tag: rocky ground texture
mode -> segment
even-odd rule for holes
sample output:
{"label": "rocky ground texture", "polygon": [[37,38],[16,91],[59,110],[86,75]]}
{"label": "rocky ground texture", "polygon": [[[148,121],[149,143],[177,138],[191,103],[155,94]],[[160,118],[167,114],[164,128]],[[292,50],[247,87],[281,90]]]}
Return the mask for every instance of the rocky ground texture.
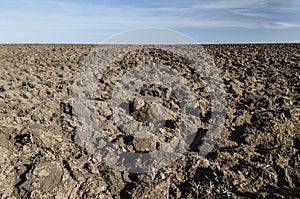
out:
{"label": "rocky ground texture", "polygon": [[[82,64],[95,46],[91,45],[0,45],[0,198],[144,198],[300,198],[300,44],[249,44],[247,45],[203,45],[221,72],[227,103],[225,125],[220,138],[211,152],[204,157],[198,155],[203,136],[207,131],[210,118],[210,108],[209,94],[202,79],[195,74],[190,63],[180,57],[172,57],[170,53],[152,48],[145,48],[117,58],[99,80],[98,90],[94,94],[95,106],[98,110],[97,120],[106,125],[105,134],[110,141],[124,151],[148,153],[160,149],[175,137],[181,118],[178,100],[167,87],[156,85],[146,85],[136,93],[128,103],[128,113],[140,124],[147,125],[152,122],[149,118],[149,113],[155,118],[159,117],[159,111],[164,110],[164,118],[167,122],[159,128],[159,132],[155,138],[143,139],[129,135],[116,125],[112,119],[111,99],[113,88],[118,80],[132,67],[148,61],[153,61],[172,66],[193,83],[193,89],[201,107],[199,128],[196,136],[188,151],[175,162],[157,171],[148,173],[130,173],[113,169],[97,159],[85,146],[78,134],[78,124],[74,119],[74,79],[82,69]],[[189,46],[196,51],[198,46]]]}

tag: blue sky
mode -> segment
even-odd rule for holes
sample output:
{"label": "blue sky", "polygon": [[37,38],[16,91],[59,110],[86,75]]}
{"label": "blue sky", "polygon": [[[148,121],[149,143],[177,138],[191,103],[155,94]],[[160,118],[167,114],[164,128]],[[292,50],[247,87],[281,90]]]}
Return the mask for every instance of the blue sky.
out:
{"label": "blue sky", "polygon": [[0,43],[100,43],[104,40],[120,32],[136,28],[151,27],[158,27],[174,29],[183,33],[193,38],[200,43],[229,43],[300,42],[300,0],[294,0],[182,0],[109,0],[105,1],[89,0],[8,0],[0,2]]}

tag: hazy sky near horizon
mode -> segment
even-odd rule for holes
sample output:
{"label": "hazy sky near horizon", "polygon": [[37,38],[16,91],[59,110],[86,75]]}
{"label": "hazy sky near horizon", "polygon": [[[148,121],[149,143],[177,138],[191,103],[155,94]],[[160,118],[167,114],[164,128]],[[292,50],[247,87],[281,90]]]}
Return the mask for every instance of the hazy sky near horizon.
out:
{"label": "hazy sky near horizon", "polygon": [[104,40],[118,33],[136,28],[153,27],[167,28],[182,32],[200,43],[255,43],[286,42],[300,42],[300,0],[294,0],[182,0],[108,0],[106,1],[88,0],[8,0],[0,2],[0,43],[100,43]]}

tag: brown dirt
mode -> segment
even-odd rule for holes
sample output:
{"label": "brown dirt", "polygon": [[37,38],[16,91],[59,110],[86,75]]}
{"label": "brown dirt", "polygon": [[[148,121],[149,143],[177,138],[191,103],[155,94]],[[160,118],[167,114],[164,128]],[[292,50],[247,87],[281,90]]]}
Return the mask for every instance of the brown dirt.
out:
{"label": "brown dirt", "polygon": [[[72,87],[74,76],[79,72],[81,62],[94,46],[88,45],[0,45],[0,198],[229,198],[300,198],[300,125],[299,121],[300,111],[300,44],[282,44],[252,45],[204,45],[205,48],[214,59],[217,66],[221,70],[227,97],[226,123],[222,135],[212,151],[204,158],[198,154],[201,143],[201,135],[206,132],[209,118],[209,97],[205,91],[197,88],[200,107],[205,107],[201,116],[202,126],[188,152],[173,164],[158,171],[146,174],[137,174],[117,171],[98,161],[84,146],[76,132],[76,124],[72,116]],[[158,140],[143,140],[124,135],[114,124],[108,125],[112,133],[107,135],[113,143],[128,151],[147,152],[156,150],[173,138],[180,118],[176,98],[169,93],[167,88],[148,85],[140,92],[160,98],[164,107],[176,113],[168,116],[168,125],[158,136]],[[110,93],[114,78],[103,78],[102,83],[103,88],[97,94],[100,100],[97,105],[99,109],[99,119],[108,122],[112,113],[109,107]],[[139,95],[129,103],[132,108],[129,113],[139,122],[148,123],[147,113],[150,105],[140,100]],[[199,77],[194,77],[190,69],[182,67],[187,78],[198,80],[196,86],[202,89]],[[126,67],[115,71],[119,75],[124,74]],[[115,62],[126,66],[134,62]],[[185,61],[178,58],[177,62],[184,65]]]}

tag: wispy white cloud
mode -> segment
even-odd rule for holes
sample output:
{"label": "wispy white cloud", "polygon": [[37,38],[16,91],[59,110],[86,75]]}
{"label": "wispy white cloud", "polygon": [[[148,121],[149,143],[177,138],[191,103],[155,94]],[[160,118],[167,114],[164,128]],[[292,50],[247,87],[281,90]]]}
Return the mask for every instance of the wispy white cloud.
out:
{"label": "wispy white cloud", "polygon": [[296,23],[282,22],[273,22],[270,24],[268,24],[264,26],[265,28],[274,29],[279,29],[292,28],[296,28],[300,27],[300,23]]}
{"label": "wispy white cloud", "polygon": [[260,11],[247,8],[242,8],[238,9],[230,10],[229,12],[233,14],[238,15],[245,17],[253,17],[253,19],[257,18],[266,19],[270,19],[270,20],[274,18],[274,16],[273,15],[269,13],[265,13]]}

